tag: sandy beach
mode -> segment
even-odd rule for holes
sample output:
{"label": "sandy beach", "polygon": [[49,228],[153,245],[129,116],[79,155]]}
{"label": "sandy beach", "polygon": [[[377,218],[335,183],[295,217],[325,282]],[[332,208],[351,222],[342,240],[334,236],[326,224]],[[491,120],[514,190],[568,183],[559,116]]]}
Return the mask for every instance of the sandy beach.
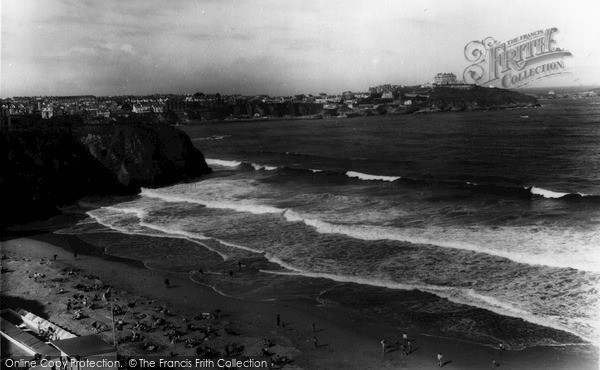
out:
{"label": "sandy beach", "polygon": [[[590,355],[589,349],[578,351],[578,346],[529,348],[518,351],[504,351],[466,341],[423,335],[409,327],[405,330],[411,340],[412,352],[406,356],[394,344],[403,335],[395,326],[332,314],[330,310],[323,310],[314,300],[294,299],[257,301],[227,297],[217,293],[211,287],[192,282],[188,273],[161,273],[146,269],[140,264],[83,253],[87,249],[74,247],[72,240],[51,233],[2,241],[3,266],[6,270],[2,275],[2,306],[25,308],[50,320],[79,335],[99,333],[106,342],[113,343],[109,303],[100,299],[105,287],[110,286],[117,305],[121,310],[114,318],[125,322],[123,329],[116,331],[119,353],[128,357],[152,354],[164,356],[195,356],[198,347],[219,352],[216,358],[237,358],[250,357],[258,359],[287,358],[287,363],[274,367],[294,369],[350,369],[433,368],[437,366],[436,353],[443,353],[444,368],[470,369],[492,367],[492,359],[503,368],[520,369],[596,369],[598,365],[597,351]],[[100,281],[104,289],[83,291],[92,286]],[[131,343],[132,332],[139,334],[143,339]],[[414,292],[400,292],[407,299],[415,299]],[[85,318],[75,320],[75,312],[79,307]],[[83,296],[88,304],[92,299],[95,308],[83,307]],[[386,340],[386,353],[382,355],[381,340]],[[68,298],[74,303],[70,311],[66,310]],[[169,279],[170,289],[164,286],[164,278]],[[136,321],[147,325],[135,328]],[[211,318],[202,318],[203,313],[209,313]],[[277,325],[278,314],[283,324]],[[34,273],[45,275],[35,279]],[[73,249],[79,250],[75,259]]]}

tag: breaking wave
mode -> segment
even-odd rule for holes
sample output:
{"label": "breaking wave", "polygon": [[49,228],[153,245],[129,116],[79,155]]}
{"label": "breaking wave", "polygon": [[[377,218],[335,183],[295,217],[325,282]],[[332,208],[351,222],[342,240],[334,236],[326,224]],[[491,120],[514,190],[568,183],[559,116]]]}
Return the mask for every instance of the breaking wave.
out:
{"label": "breaking wave", "polygon": [[[534,254],[519,253],[511,250],[502,250],[492,247],[487,248],[483,246],[461,242],[460,240],[452,241],[448,239],[435,239],[430,235],[436,235],[435,231],[420,237],[421,233],[414,233],[409,229],[407,230],[387,227],[336,224],[313,218],[308,217],[289,209],[283,213],[283,217],[288,221],[293,222],[301,222],[314,228],[318,233],[325,234],[341,234],[356,239],[368,241],[383,240],[385,239],[400,242],[407,242],[413,244],[423,244],[455,249],[468,250],[495,256],[505,258],[514,262],[532,265],[543,265],[551,267],[566,268],[574,268],[585,271],[600,272],[600,266],[594,263],[580,263],[563,258],[559,259],[552,256],[546,257]],[[445,234],[440,230],[439,236]]]}
{"label": "breaking wave", "polygon": [[387,176],[371,175],[358,172],[351,171],[347,171],[349,172],[346,172],[346,176],[350,177],[354,177],[358,178],[362,180],[371,181],[375,180],[392,182],[401,179],[401,177]]}
{"label": "breaking wave", "polygon": [[183,202],[192,203],[203,205],[208,208],[223,209],[227,209],[255,214],[266,214],[281,213],[286,210],[271,206],[255,204],[250,201],[232,201],[216,200],[212,201],[183,196],[164,194],[151,189],[142,188],[140,195],[146,197],[159,199],[171,203]]}
{"label": "breaking wave", "polygon": [[575,200],[595,200],[600,201],[600,195],[577,193],[560,192],[552,190],[545,189],[538,186],[510,186],[502,184],[487,183],[474,181],[452,181],[425,179],[412,178],[401,176],[396,176],[372,174],[363,173],[355,171],[349,171],[341,172],[311,168],[307,169],[297,168],[292,168],[285,166],[275,166],[238,161],[214,159],[206,159],[207,164],[225,167],[237,167],[251,169],[258,171],[262,170],[269,171],[284,170],[286,171],[293,170],[315,175],[325,173],[334,174],[364,181],[376,181],[391,182],[402,181],[407,183],[440,184],[471,188],[474,192],[485,193],[501,196],[515,196],[524,198],[541,197],[548,199]]}

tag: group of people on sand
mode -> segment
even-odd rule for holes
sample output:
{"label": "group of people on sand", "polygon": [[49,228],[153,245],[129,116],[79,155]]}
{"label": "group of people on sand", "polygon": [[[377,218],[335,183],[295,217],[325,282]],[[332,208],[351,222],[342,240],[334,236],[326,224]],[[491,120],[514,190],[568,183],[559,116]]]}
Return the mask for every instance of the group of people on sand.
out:
{"label": "group of people on sand", "polygon": [[[395,342],[395,347],[394,345],[395,350],[399,351],[401,350],[405,357],[413,352],[412,345],[412,340],[408,338],[407,332],[403,332],[402,337],[402,343],[398,338]],[[382,355],[385,355],[387,347],[387,341],[384,339],[380,341],[381,345]],[[437,357],[438,366],[442,367],[444,364],[442,361],[444,356],[438,352]]]}
{"label": "group of people on sand", "polygon": [[[412,353],[413,349],[412,348],[412,340],[408,338],[407,332],[403,332],[402,337],[402,342],[398,339],[396,339],[394,348],[398,351],[402,351],[405,357]],[[383,356],[386,352],[386,348],[388,348],[387,343],[388,342],[384,339],[380,341],[382,348],[382,354]]]}
{"label": "group of people on sand", "polygon": [[[403,354],[407,356],[413,352],[412,345],[412,340],[408,338],[407,332],[403,332],[402,336],[403,342],[401,342],[398,338],[395,343],[395,350],[402,350]],[[437,363],[439,367],[443,367],[448,362],[444,362],[443,359],[444,358],[442,353],[438,351],[437,356]],[[387,342],[384,338],[381,342],[381,351],[382,355],[385,355],[387,347]],[[505,349],[504,344],[500,341],[498,348],[500,352],[500,357]],[[494,359],[492,359],[492,367],[497,367],[501,365]]]}

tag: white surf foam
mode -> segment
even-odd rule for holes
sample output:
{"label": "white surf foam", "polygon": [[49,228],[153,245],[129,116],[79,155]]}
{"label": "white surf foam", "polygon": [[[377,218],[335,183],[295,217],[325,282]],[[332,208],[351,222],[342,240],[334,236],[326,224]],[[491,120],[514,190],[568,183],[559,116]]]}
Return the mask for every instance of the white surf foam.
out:
{"label": "white surf foam", "polygon": [[135,214],[140,220],[147,216],[147,211],[143,209],[138,208],[122,207],[106,206],[108,207],[100,207],[103,209],[109,210],[122,213]]}
{"label": "white surf foam", "polygon": [[[224,167],[237,167],[243,164],[245,162],[238,161],[226,160],[210,158],[206,158],[205,160],[208,165],[214,165]],[[276,170],[280,167],[259,164],[253,163],[248,163],[257,171],[263,170],[268,171]]]}
{"label": "white surf foam", "polygon": [[205,160],[208,165],[216,165],[226,167],[236,167],[240,166],[243,162],[236,161],[232,161],[217,159],[206,158]]}
{"label": "white surf foam", "polygon": [[[218,254],[223,260],[227,260],[230,257],[220,251],[210,247],[198,240],[207,240],[211,238],[201,237],[195,234],[186,233],[185,231],[171,230],[165,229],[155,225],[153,225],[143,222],[143,218],[140,218],[138,225],[153,230],[158,231],[158,233],[150,233],[139,230],[133,230],[117,226],[109,222],[104,218],[93,211],[89,211],[85,213],[92,218],[98,223],[108,228],[123,234],[132,235],[137,235],[153,237],[172,238],[184,239],[197,244]],[[136,213],[134,212],[125,212],[122,208],[108,207],[104,207],[100,209],[106,209],[126,213]]]}
{"label": "white surf foam", "polygon": [[[299,213],[290,209],[284,209],[272,206],[257,204],[253,201],[244,199],[246,192],[236,193],[236,199],[211,200],[189,195],[173,195],[160,190],[142,189],[141,195],[169,202],[186,202],[199,204],[209,208],[224,209],[255,214],[281,214],[288,222],[301,222],[322,234],[341,234],[355,239],[372,241],[384,239],[415,244],[423,244],[462,250],[467,250],[505,258],[515,262],[531,265],[542,265],[561,268],[573,268],[584,271],[600,272],[600,264],[594,247],[600,239],[600,235],[592,237],[584,233],[580,235],[575,231],[565,236],[564,232],[547,230],[542,237],[539,231],[532,232],[531,228],[523,227],[520,233],[513,226],[507,230],[499,228],[493,230],[481,229],[471,229],[453,232],[442,227],[429,227],[423,230],[409,227],[401,228],[382,226],[374,226],[328,222]],[[578,245],[577,253],[573,252],[561,245],[561,241],[566,238]],[[589,250],[593,258],[583,258],[580,253],[585,250]],[[517,247],[525,243],[531,247],[527,251]],[[220,192],[213,195],[217,199],[223,196]],[[504,245],[498,245],[498,240],[505,240]],[[550,245],[543,244],[543,240],[549,241]]]}
{"label": "white surf foam", "polygon": [[565,193],[552,191],[537,187],[531,187],[530,192],[535,195],[539,195],[545,198],[554,199],[560,198],[570,194],[569,193]]}
{"label": "white surf foam", "polygon": [[[446,239],[436,238],[435,235],[443,235],[447,233],[441,228],[438,233],[432,228],[427,229],[427,234],[421,231],[408,228],[402,229],[384,227],[353,225],[335,224],[320,220],[310,218],[289,209],[283,213],[283,217],[289,222],[301,222],[312,227],[321,234],[341,234],[356,239],[369,241],[382,240],[390,240],[415,244],[422,244],[478,252],[505,258],[515,262],[531,265],[543,265],[551,267],[568,268],[573,268],[585,271],[600,272],[600,264],[590,260],[581,261],[570,258],[557,258],[551,255],[528,254],[513,250],[486,247],[486,242],[479,245],[471,244],[459,240],[453,241]],[[467,240],[479,240],[483,235],[478,234],[469,236]]]}
{"label": "white surf foam", "polygon": [[163,227],[157,225],[142,221],[140,221],[139,225],[147,228],[159,231],[165,234],[171,235],[175,235],[184,237],[188,239],[203,240],[210,240],[210,238],[201,234],[196,233],[192,233],[182,230]]}
{"label": "white surf foam", "polygon": [[392,182],[397,180],[401,178],[402,177],[389,176],[371,175],[353,171],[346,171],[346,176],[353,178],[358,178],[362,180],[373,181],[387,181]]}
{"label": "white surf foam", "polygon": [[[558,192],[553,191],[533,186],[535,187],[531,187],[530,192],[535,195],[539,195],[545,198],[552,199],[562,198],[563,197],[568,195],[572,195],[572,193],[568,193]],[[575,193],[582,197],[587,197],[592,195],[579,192]]]}
{"label": "white surf foam", "polygon": [[[208,237],[202,234],[190,232],[184,230],[164,227],[143,221],[141,217],[138,225],[159,232],[158,234],[146,233],[139,231],[134,231],[121,227],[116,226],[108,222],[100,216],[91,211],[86,213],[98,223],[108,228],[121,233],[131,235],[140,235],[153,237],[174,238],[188,240],[204,247],[220,255],[225,260],[230,259],[230,256],[201,242],[201,240],[213,240],[225,246],[264,255],[267,260],[284,268],[286,268],[279,259],[270,254],[258,249],[224,241],[219,239]],[[123,213],[138,214],[137,209],[129,208],[103,207],[104,209]]]}
{"label": "white surf foam", "polygon": [[254,169],[258,171],[260,170],[271,171],[276,170],[279,168],[275,166],[262,165],[253,163],[251,163],[251,165]]}
{"label": "white surf foam", "polygon": [[208,208],[221,209],[227,209],[255,214],[275,214],[282,213],[286,210],[275,207],[257,204],[250,202],[246,202],[242,200],[238,201],[227,201],[225,200],[215,201],[196,198],[168,194],[150,189],[142,188],[140,195],[146,197],[159,199],[168,202],[184,202],[203,205]]}
{"label": "white surf foam", "polygon": [[237,244],[227,242],[220,239],[213,239],[215,240],[222,244],[230,247],[235,248],[260,254],[264,253],[264,251],[263,251],[245,246],[244,246]]}
{"label": "white surf foam", "polygon": [[[341,234],[355,239],[372,241],[385,239],[416,244],[424,244],[483,253],[508,259],[515,262],[531,265],[542,265],[561,268],[573,268],[585,271],[600,272],[600,265],[597,254],[593,254],[596,239],[600,240],[600,236],[593,237],[573,231],[567,238],[577,244],[579,252],[575,255],[559,244],[565,236],[560,230],[553,233],[547,231],[543,239],[551,243],[551,249],[540,244],[540,232],[531,233],[531,228],[524,227],[522,232],[516,232],[514,227],[506,231],[502,227],[494,230],[464,230],[464,235],[440,228],[430,227],[425,230],[410,228],[400,228],[381,226],[371,226],[328,222],[287,209],[258,204],[253,201],[243,199],[246,192],[236,193],[236,199],[209,200],[186,195],[173,195],[160,190],[142,189],[141,195],[169,202],[186,202],[199,204],[209,208],[224,209],[255,214],[281,214],[288,222],[301,222],[322,234]],[[582,258],[580,251],[589,250],[593,258]],[[531,247],[527,250],[513,247],[524,243]],[[545,249],[546,253],[539,253],[533,249],[537,245]],[[497,240],[505,240],[505,245],[498,245]],[[221,198],[221,193],[215,193],[215,199]],[[472,241],[479,241],[475,245]]]}

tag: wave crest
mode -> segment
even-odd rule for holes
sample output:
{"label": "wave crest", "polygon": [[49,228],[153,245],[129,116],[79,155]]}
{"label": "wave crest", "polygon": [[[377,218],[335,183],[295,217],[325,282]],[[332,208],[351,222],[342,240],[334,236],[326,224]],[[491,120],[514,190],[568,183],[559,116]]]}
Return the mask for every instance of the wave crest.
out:
{"label": "wave crest", "polygon": [[312,168],[305,169],[299,168],[290,168],[286,166],[275,166],[245,162],[215,159],[206,159],[207,164],[228,167],[241,167],[247,169],[271,171],[280,170],[292,170],[310,174],[317,174],[326,172],[364,181],[378,181],[393,182],[401,180],[410,183],[422,183],[426,184],[435,183],[456,186],[466,186],[472,189],[476,192],[487,193],[502,196],[515,196],[527,198],[534,196],[539,196],[548,199],[575,200],[586,198],[586,200],[600,200],[600,195],[577,193],[571,193],[561,192],[545,189],[538,186],[508,186],[503,184],[485,183],[473,181],[452,181],[410,178],[401,176],[396,176],[369,174],[353,171],[338,172],[336,171],[328,171]]}
{"label": "wave crest", "polygon": [[358,178],[362,180],[371,181],[387,181],[392,182],[401,179],[401,177],[399,176],[391,176],[373,175],[352,171],[347,171],[345,176],[351,177]]}
{"label": "wave crest", "polygon": [[236,167],[240,166],[243,162],[236,161],[232,161],[217,159],[206,158],[205,160],[208,165],[214,165],[226,167]]}
{"label": "wave crest", "polygon": [[286,210],[272,206],[255,204],[250,202],[238,201],[225,201],[227,200],[213,201],[189,197],[166,194],[150,189],[142,188],[140,195],[150,198],[154,198],[173,203],[184,202],[202,205],[208,208],[221,209],[227,209],[255,214],[275,214],[282,213]]}

